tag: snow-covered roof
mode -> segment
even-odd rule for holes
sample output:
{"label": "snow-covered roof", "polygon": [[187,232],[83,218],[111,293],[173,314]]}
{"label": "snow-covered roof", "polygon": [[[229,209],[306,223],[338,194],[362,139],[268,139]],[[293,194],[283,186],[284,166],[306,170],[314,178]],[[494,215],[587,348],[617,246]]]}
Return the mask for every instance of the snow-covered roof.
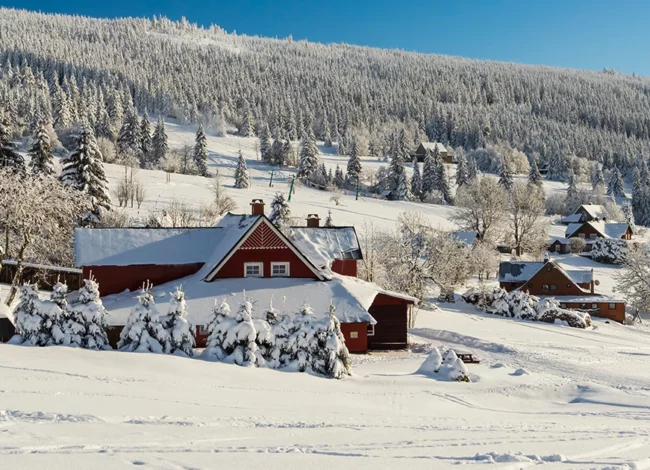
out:
{"label": "snow-covered roof", "polygon": [[203,259],[205,263],[199,273],[204,279],[214,269],[243,237],[248,231],[262,216],[258,215],[240,215],[227,213],[219,222],[216,226],[217,229],[221,229],[223,233],[218,242],[212,245],[210,250]]}
{"label": "snow-covered roof", "polygon": [[568,243],[568,239],[564,237],[555,236],[551,236],[549,240],[549,245],[551,245],[555,243],[556,242],[558,242],[562,244],[566,244]]}
{"label": "snow-covered roof", "polygon": [[[329,281],[322,281],[300,278],[254,278],[220,279],[210,282],[206,282],[197,274],[155,287],[153,292],[160,313],[166,313],[169,306],[169,293],[174,291],[177,285],[182,285],[188,308],[188,320],[195,325],[206,325],[216,300],[226,300],[234,312],[243,299],[244,293],[253,303],[255,316],[262,319],[271,302],[280,313],[293,314],[299,311],[304,303],[310,303],[316,315],[325,315],[332,299],[336,308],[336,315],[341,322],[348,323],[356,322],[377,323],[368,311],[377,294],[386,294],[417,303],[417,299],[404,295],[385,291],[376,285],[352,277],[336,275]],[[108,322],[112,325],[125,325],[132,307],[137,303],[137,292],[128,292],[103,297],[104,306],[109,312]]]}
{"label": "snow-covered roof", "polygon": [[560,302],[565,303],[600,303],[604,302],[613,303],[626,303],[626,301],[622,299],[613,297],[606,295],[597,294],[593,294],[593,295],[575,296],[568,295],[564,296],[536,296],[541,299],[548,298],[552,298]]}
{"label": "snow-covered roof", "polygon": [[577,223],[581,222],[584,216],[584,214],[580,213],[575,213],[577,214],[572,214],[560,219],[560,222],[564,224],[570,224]]}
{"label": "snow-covered roof", "polygon": [[526,282],[536,274],[546,263],[542,262],[501,262],[499,269],[499,282]]}
{"label": "snow-covered roof", "polygon": [[567,226],[565,234],[567,238],[571,238],[578,230],[586,224],[589,225],[606,238],[621,238],[627,231],[630,225],[626,223],[608,223],[596,221],[590,221],[590,222],[570,224]]}
{"label": "snow-covered roof", "polygon": [[457,231],[452,235],[463,244],[467,246],[472,246],[478,236],[478,232],[474,231]]}
{"label": "snow-covered roof", "polygon": [[356,232],[354,227],[296,227],[292,229],[293,233],[291,240],[298,249],[314,263],[318,267],[326,267],[331,265],[332,261],[339,259],[362,259],[362,255],[359,244]]}
{"label": "snow-covered roof", "polygon": [[79,228],[75,230],[75,264],[80,267],[87,266],[118,266],[151,264],[152,265],[166,265],[204,262],[210,253],[223,237],[223,230],[219,227],[213,228],[105,228],[97,229]]}
{"label": "snow-covered roof", "polygon": [[592,205],[586,204],[588,205],[582,205],[577,209],[576,214],[582,209],[590,216],[595,219],[603,218],[604,214],[606,213],[603,205],[598,205],[590,204]]}
{"label": "snow-covered roof", "polygon": [[424,148],[426,150],[433,150],[437,147],[439,152],[447,152],[447,150],[443,144],[439,142],[421,142],[421,144]]}
{"label": "snow-covered roof", "polygon": [[[59,272],[63,272],[77,274],[82,274],[82,269],[64,267],[51,265],[47,265],[32,263],[22,263],[23,268],[30,268],[42,270],[50,270]],[[4,259],[1,264],[6,265],[11,265],[16,266],[18,263],[18,261],[13,259]]]}
{"label": "snow-covered roof", "polygon": [[[593,279],[593,274],[592,270],[563,270],[575,283],[580,284],[590,283]],[[562,268],[558,266],[558,269],[564,269]]]}

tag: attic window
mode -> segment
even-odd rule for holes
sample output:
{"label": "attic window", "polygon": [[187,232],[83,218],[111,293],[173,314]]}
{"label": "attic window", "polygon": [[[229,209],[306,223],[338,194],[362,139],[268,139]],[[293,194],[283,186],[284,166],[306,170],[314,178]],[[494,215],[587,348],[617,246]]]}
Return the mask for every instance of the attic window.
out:
{"label": "attic window", "polygon": [[271,277],[285,277],[289,276],[289,262],[272,262],[271,265]]}
{"label": "attic window", "polygon": [[252,263],[244,263],[244,277],[263,277],[263,263],[259,262]]}

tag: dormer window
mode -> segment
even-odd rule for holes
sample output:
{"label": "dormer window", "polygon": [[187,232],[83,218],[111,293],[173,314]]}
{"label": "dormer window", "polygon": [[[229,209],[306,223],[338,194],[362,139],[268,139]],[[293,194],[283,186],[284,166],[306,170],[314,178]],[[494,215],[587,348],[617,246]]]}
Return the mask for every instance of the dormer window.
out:
{"label": "dormer window", "polygon": [[289,262],[271,262],[271,277],[289,277]]}
{"label": "dormer window", "polygon": [[259,262],[254,262],[250,263],[244,263],[244,277],[263,277],[263,263]]}

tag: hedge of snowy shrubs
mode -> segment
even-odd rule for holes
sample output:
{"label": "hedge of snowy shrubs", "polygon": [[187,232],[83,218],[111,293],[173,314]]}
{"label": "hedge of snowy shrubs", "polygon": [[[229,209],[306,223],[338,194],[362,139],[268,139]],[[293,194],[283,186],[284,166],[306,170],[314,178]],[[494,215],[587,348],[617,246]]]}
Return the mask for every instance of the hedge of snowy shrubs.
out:
{"label": "hedge of snowy shrubs", "polygon": [[[253,318],[253,304],[246,298],[234,314],[224,300],[213,309],[208,326],[209,335],[206,348],[201,357],[208,360],[218,360],[243,366],[253,366],[315,373],[335,378],[351,374],[350,356],[332,303],[325,318],[316,318],[310,306],[306,305],[295,316],[281,315],[271,306],[264,313],[265,319]],[[106,317],[107,313],[102,304],[97,283],[93,280],[87,280],[79,291],[68,294],[66,285],[57,283],[49,299],[41,299],[36,286],[27,284],[21,287],[19,302],[14,313],[17,333],[10,343],[37,346],[64,345],[100,350],[112,349],[108,342]],[[184,294],[180,288],[170,295],[169,312],[165,315],[158,313],[150,284],[141,289],[137,303],[132,310],[118,342],[118,349],[127,352],[151,352],[193,357],[195,344],[194,329],[186,319],[187,307]]]}
{"label": "hedge of snowy shrubs", "polygon": [[591,255],[593,260],[601,263],[610,264],[623,264],[623,263],[628,252],[628,242],[622,239],[606,238],[597,238],[592,245]]}
{"label": "hedge of snowy shrubs", "polygon": [[561,308],[558,300],[547,298],[542,300],[519,290],[508,292],[501,288],[497,288],[491,291],[479,290],[471,290],[463,295],[465,301],[488,313],[513,318],[550,323],[565,322],[571,327],[584,328],[591,326],[591,319],[588,313]]}

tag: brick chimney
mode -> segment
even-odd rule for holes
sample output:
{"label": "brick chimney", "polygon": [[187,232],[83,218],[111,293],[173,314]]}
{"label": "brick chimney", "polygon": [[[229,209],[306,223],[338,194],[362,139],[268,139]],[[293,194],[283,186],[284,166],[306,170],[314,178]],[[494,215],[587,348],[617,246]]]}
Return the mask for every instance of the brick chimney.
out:
{"label": "brick chimney", "polygon": [[265,204],[263,200],[261,199],[253,199],[250,205],[251,205],[251,213],[253,216],[258,215],[264,215]]}
{"label": "brick chimney", "polygon": [[320,217],[316,214],[308,214],[306,221],[307,223],[307,227],[319,227],[320,225]]}

